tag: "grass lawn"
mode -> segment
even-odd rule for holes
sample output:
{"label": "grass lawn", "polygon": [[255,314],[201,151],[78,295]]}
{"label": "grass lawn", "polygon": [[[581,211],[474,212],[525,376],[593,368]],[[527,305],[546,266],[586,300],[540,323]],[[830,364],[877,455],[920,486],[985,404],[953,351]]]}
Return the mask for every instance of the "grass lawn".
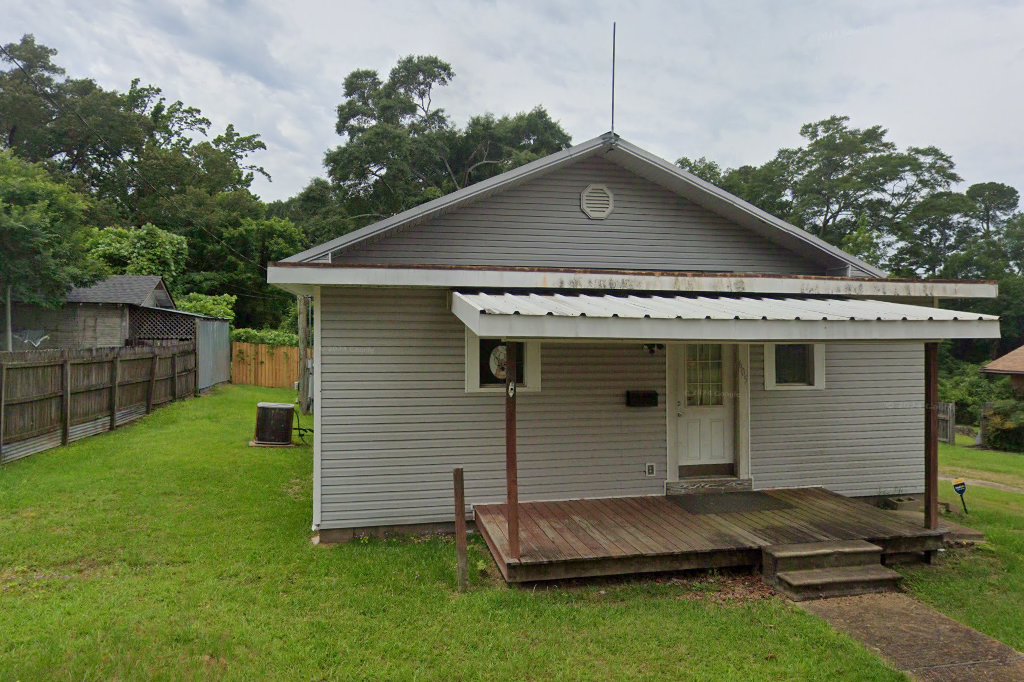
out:
{"label": "grass lawn", "polygon": [[[777,598],[721,603],[714,593],[719,581],[639,581],[537,590],[510,589],[497,581],[482,544],[472,543],[473,585],[468,595],[454,593],[453,544],[448,540],[372,541],[328,548],[310,545],[311,450],[247,449],[258,400],[289,401],[289,392],[229,386],[208,397],[175,404],[128,428],[0,467],[0,679],[219,678],[534,679],[595,678],[892,680],[902,677],[852,641]],[[978,510],[978,520],[997,525],[999,512]],[[986,562],[1010,561],[1000,553]]]}
{"label": "grass lawn", "polygon": [[[970,515],[954,517],[957,522],[984,531],[989,545],[970,550],[947,552],[937,566],[907,571],[907,585],[914,594],[947,614],[1024,652],[1024,495],[972,485],[971,479],[993,481],[1024,490],[1024,455],[981,450],[968,447],[971,440],[965,438],[955,446],[940,443],[940,470],[944,475],[964,477],[968,481],[967,500]],[[950,502],[954,509],[960,509],[960,503],[949,482],[940,482],[940,499]]]}

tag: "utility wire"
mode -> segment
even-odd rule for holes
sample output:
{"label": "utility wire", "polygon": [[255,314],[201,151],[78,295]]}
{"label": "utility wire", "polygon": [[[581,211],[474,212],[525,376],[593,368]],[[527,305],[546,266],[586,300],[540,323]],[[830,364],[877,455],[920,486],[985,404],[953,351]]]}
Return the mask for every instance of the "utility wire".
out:
{"label": "utility wire", "polygon": [[[47,93],[38,87],[32,75],[19,60],[12,55],[4,46],[0,44],[0,52],[23,73],[37,96],[46,101],[60,114],[67,115],[66,111]],[[193,226],[198,228],[239,258],[265,272],[266,266],[255,261],[235,249],[220,237],[196,222]],[[167,200],[178,209],[182,208],[176,201],[176,195],[163,193],[144,176],[134,164],[128,163],[130,170],[134,173],[141,183],[147,186],[156,195]],[[120,154],[115,152],[114,147],[97,131],[89,123],[76,108],[73,113],[78,120],[105,145],[110,155],[124,161]]]}

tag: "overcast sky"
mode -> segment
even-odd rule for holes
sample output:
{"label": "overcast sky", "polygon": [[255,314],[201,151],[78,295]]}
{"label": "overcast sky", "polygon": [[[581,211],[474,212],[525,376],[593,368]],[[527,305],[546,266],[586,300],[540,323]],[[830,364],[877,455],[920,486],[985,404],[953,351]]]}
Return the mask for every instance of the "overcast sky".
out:
{"label": "overcast sky", "polygon": [[435,54],[452,63],[457,79],[434,99],[461,123],[477,112],[512,113],[543,104],[579,143],[609,129],[610,24],[618,20],[616,132],[666,159],[707,156],[727,166],[764,162],[780,147],[797,145],[799,125],[837,113],[849,115],[856,126],[883,124],[899,146],[935,144],[953,156],[966,182],[1003,181],[1024,191],[1024,2],[942,0],[911,2],[777,2],[674,1],[625,4],[601,2],[298,2],[294,1],[56,2],[41,0],[4,7],[0,41],[15,41],[25,32],[59,51],[58,60],[74,77],[94,77],[101,85],[125,90],[133,76],[163,88],[167,96],[200,108],[220,128],[232,121],[242,133],[260,132],[269,148],[254,158],[273,175],[273,182],[258,181],[254,189],[266,200],[291,196],[322,171],[323,151],[337,144],[334,108],[341,99],[343,78],[356,67],[386,71],[404,54]]}

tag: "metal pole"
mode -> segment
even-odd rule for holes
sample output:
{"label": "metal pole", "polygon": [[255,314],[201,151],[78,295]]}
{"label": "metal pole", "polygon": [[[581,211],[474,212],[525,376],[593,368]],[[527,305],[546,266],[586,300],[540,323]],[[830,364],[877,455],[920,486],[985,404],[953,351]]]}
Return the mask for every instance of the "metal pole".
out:
{"label": "metal pole", "polygon": [[938,342],[925,343],[925,527],[933,530],[938,528],[938,405]]}
{"label": "metal pole", "polygon": [[507,495],[507,533],[511,558],[517,562],[520,557],[519,514],[516,429],[517,357],[515,343],[506,341],[506,469]]}

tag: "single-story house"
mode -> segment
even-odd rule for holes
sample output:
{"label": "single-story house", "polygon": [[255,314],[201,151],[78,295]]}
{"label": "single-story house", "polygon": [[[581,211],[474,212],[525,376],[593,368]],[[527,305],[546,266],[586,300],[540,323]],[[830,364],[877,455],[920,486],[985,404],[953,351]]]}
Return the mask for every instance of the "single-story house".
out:
{"label": "single-story house", "polygon": [[1014,392],[1020,396],[1024,396],[1024,345],[988,363],[982,370],[985,373],[997,375],[1009,376]]}
{"label": "single-story house", "polygon": [[[609,133],[401,213],[270,265],[267,279],[286,290],[312,296],[315,308],[315,448],[313,526],[322,542],[343,541],[357,534],[447,528],[454,522],[452,468],[464,467],[469,512],[508,581],[759,563],[765,549],[784,544],[870,541],[889,558],[938,547],[936,438],[936,341],[948,338],[997,338],[999,318],[938,308],[943,298],[993,297],[995,283],[900,280]],[[854,497],[926,493],[926,527],[900,522]]]}

